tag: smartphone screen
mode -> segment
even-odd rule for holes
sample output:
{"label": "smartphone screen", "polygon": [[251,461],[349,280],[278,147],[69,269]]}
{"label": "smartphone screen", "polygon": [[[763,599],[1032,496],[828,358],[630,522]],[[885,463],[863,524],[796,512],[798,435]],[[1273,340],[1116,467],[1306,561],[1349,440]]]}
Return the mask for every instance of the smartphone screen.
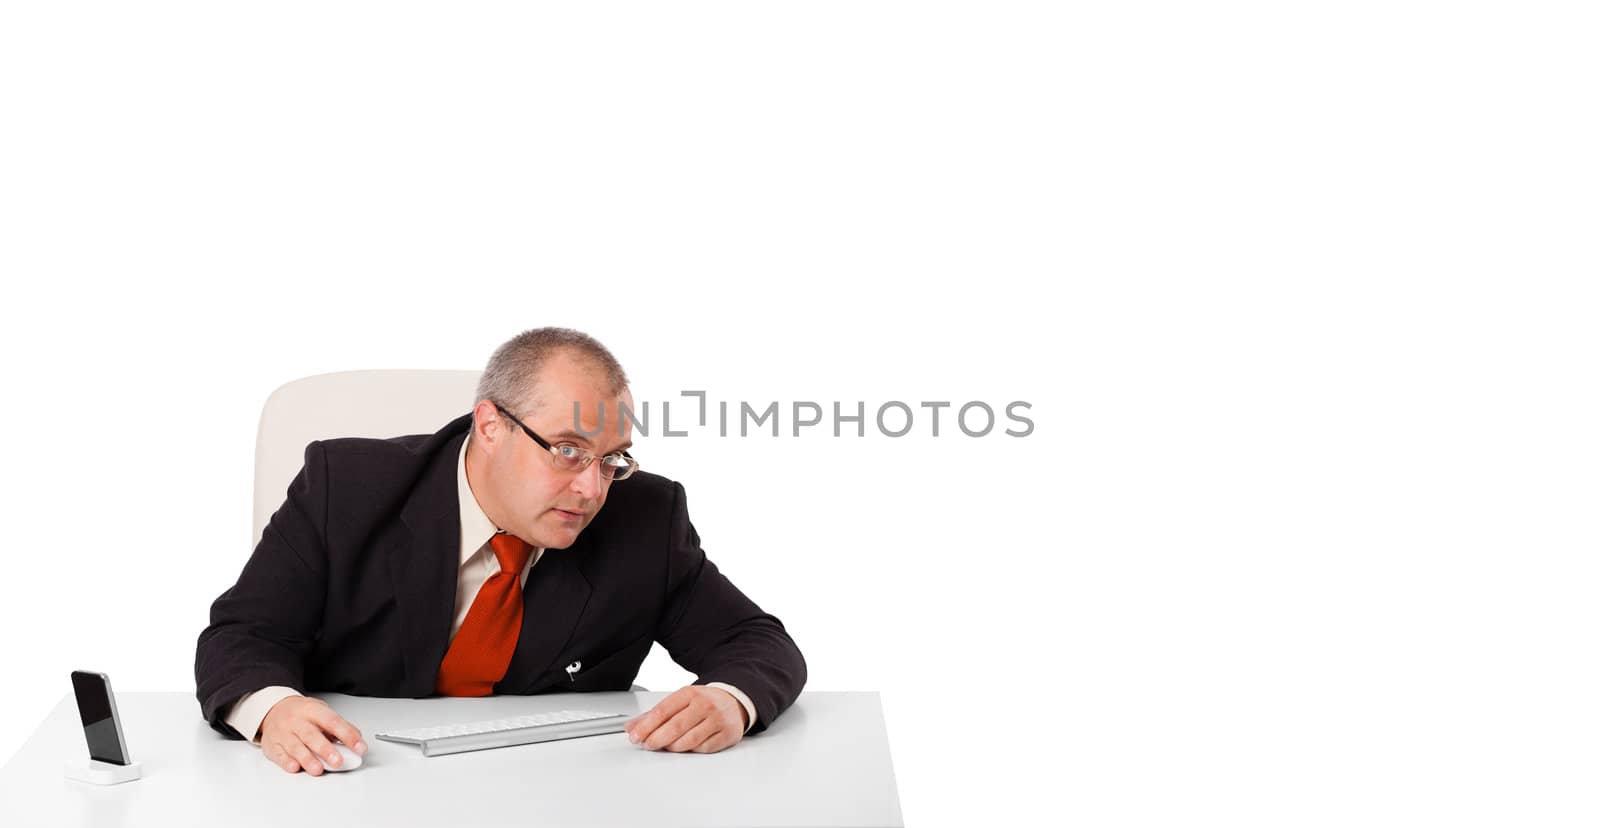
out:
{"label": "smartphone screen", "polygon": [[104,674],[81,671],[74,671],[71,675],[75,695],[91,758],[106,763],[124,765],[129,763],[108,679]]}

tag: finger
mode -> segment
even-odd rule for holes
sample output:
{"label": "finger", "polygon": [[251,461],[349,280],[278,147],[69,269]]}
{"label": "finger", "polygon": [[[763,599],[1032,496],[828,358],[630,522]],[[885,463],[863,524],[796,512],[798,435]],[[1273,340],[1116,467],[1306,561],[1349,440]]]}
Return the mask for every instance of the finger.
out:
{"label": "finger", "polygon": [[655,750],[669,744],[698,722],[698,718],[690,721],[688,717],[692,708],[686,707],[662,721],[653,729],[647,733],[641,730],[638,734],[638,746],[650,750]]}
{"label": "finger", "polygon": [[635,719],[625,728],[629,733],[631,741],[641,742],[664,723],[690,703],[691,699],[684,688],[669,695],[660,701],[648,711]]}
{"label": "finger", "polygon": [[325,714],[315,719],[324,732],[330,734],[342,744],[350,748],[359,754],[365,754],[367,746],[363,740],[361,732],[348,721],[328,707]]}
{"label": "finger", "polygon": [[313,722],[308,722],[296,732],[304,744],[325,767],[338,767],[342,762],[342,758],[317,725]]}
{"label": "finger", "polygon": [[300,771],[300,765],[292,759],[282,747],[274,743],[263,747],[263,755],[282,768],[285,772],[293,774]]}
{"label": "finger", "polygon": [[292,774],[301,772],[303,769],[302,765],[290,754],[288,749],[284,745],[280,744],[275,747],[279,760],[279,764],[288,772]]}
{"label": "finger", "polygon": [[639,744],[647,749],[654,750],[666,747],[708,718],[702,709],[692,706],[682,710],[660,726],[649,736]]}
{"label": "finger", "polygon": [[736,745],[744,738],[745,732],[743,722],[735,722],[729,719],[720,730],[706,739],[692,750],[697,753],[716,753]]}
{"label": "finger", "polygon": [[650,737],[659,726],[688,706],[692,696],[687,692],[688,688],[683,688],[665,697],[651,709],[624,727],[629,736],[630,742],[639,743]]}
{"label": "finger", "polygon": [[667,745],[665,749],[671,752],[688,752],[696,749],[723,729],[724,725],[717,721],[715,717],[708,717],[689,729],[676,739]]}
{"label": "finger", "polygon": [[290,756],[299,763],[303,770],[311,776],[320,776],[324,770],[323,766],[314,756],[309,748],[294,735],[287,737],[288,742],[285,746]]}

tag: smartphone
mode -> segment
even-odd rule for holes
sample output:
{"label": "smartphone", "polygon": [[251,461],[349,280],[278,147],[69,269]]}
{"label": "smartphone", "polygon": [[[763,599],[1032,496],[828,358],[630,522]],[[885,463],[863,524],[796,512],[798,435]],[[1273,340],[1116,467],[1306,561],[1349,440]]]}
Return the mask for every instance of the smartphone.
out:
{"label": "smartphone", "polygon": [[103,673],[75,671],[70,675],[91,759],[110,764],[129,765],[130,760],[108,676]]}

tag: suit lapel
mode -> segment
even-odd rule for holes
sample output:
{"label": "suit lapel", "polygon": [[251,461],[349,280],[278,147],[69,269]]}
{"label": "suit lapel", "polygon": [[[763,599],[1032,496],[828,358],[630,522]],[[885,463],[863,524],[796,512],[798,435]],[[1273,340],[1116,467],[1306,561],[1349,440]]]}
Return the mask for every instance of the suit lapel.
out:
{"label": "suit lapel", "polygon": [[588,602],[593,588],[580,567],[586,545],[582,535],[571,547],[560,550],[546,550],[541,559],[533,568],[524,587],[524,615],[519,640],[506,674],[496,688],[497,693],[531,692],[538,679],[552,669],[566,666],[553,664],[568,643]]}
{"label": "suit lapel", "polygon": [[456,487],[456,465],[462,441],[467,437],[464,433],[444,443],[422,475],[401,512],[402,523],[409,531],[409,538],[395,545],[389,555],[390,575],[406,640],[400,643],[405,671],[405,690],[416,698],[433,694],[439,668],[449,643],[459,566],[460,528],[459,502]]}

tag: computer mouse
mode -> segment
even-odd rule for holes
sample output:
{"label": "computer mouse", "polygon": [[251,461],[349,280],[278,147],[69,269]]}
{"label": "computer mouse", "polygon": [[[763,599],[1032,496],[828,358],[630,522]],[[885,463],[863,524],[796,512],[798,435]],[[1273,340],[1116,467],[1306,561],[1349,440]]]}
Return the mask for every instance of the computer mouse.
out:
{"label": "computer mouse", "polygon": [[341,758],[341,764],[333,765],[327,762],[322,762],[324,769],[330,772],[341,772],[354,770],[360,768],[363,763],[363,757],[351,749],[341,744],[334,743],[333,747]]}

